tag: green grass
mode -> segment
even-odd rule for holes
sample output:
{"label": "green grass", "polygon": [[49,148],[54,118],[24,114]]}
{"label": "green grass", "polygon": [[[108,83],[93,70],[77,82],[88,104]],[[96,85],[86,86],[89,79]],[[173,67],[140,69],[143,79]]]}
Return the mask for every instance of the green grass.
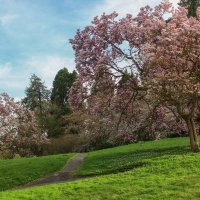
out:
{"label": "green grass", "polygon": [[[188,138],[176,138],[174,139],[168,139],[140,144],[135,144],[114,148],[91,152],[86,159],[81,169],[78,174],[83,176],[90,175],[101,175],[97,177],[93,177],[69,183],[57,184],[31,188],[18,191],[5,191],[0,193],[0,199],[3,200],[46,200],[50,199],[59,200],[65,199],[72,200],[94,200],[109,200],[113,199],[126,200],[174,200],[191,199],[193,200],[200,199],[200,153],[195,154],[190,152]],[[127,169],[128,167],[130,171],[120,172]],[[108,174],[110,173],[117,173],[115,174]]]}
{"label": "green grass", "polygon": [[91,152],[89,154],[86,158],[80,170],[77,175],[80,176],[96,175],[113,173],[130,169],[141,166],[146,163],[147,163],[147,159],[150,159],[163,156],[164,155],[177,155],[184,154],[190,152],[189,143],[189,138],[172,138],[155,141],[153,141],[142,143],[134,144],[118,147],[107,149]]}
{"label": "green grass", "polygon": [[39,178],[47,175],[62,168],[65,164],[68,159],[74,155],[72,154],[69,154],[65,155],[61,155],[45,156],[41,157],[25,158],[9,160],[0,160],[0,191],[13,188],[17,186],[25,184]]}

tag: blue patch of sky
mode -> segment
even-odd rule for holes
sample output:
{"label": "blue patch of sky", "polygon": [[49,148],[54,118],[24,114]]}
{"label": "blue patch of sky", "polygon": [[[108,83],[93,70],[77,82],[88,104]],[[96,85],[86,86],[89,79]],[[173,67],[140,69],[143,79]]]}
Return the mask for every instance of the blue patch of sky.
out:
{"label": "blue patch of sky", "polygon": [[[1,76],[5,75],[9,75],[8,79],[15,79],[20,82],[19,78],[27,80],[21,84],[28,83],[28,77],[19,76],[24,73],[24,76],[30,76],[30,73],[35,73],[35,69],[27,70],[26,62],[29,58],[55,55],[64,57],[73,58],[73,52],[68,40],[73,37],[77,29],[82,27],[89,22],[89,12],[94,7],[97,2],[88,0],[75,0],[33,0],[0,0],[0,74],[0,93],[5,91],[16,97],[21,97],[24,93],[20,87],[12,85],[9,86],[9,83],[1,84],[3,82],[5,82],[6,78]],[[12,74],[7,74],[10,70]],[[5,70],[5,68],[9,68],[9,70]]]}
{"label": "blue patch of sky", "polygon": [[[123,9],[124,12],[132,5],[132,0],[84,0],[0,0],[0,92],[7,92],[12,96],[19,98],[23,97],[25,88],[28,84],[30,75],[35,73],[48,83],[48,87],[51,87],[52,80],[59,69],[63,67],[68,67],[72,70],[74,67],[74,53],[68,40],[74,36],[78,28],[83,28],[88,25],[94,16],[104,11],[108,7],[107,11],[112,12],[115,8],[112,6],[118,6],[118,10]],[[141,0],[135,0],[132,8],[140,6]],[[155,4],[161,0],[151,0]],[[143,0],[144,4],[149,1]],[[124,1],[128,4],[124,5]]]}

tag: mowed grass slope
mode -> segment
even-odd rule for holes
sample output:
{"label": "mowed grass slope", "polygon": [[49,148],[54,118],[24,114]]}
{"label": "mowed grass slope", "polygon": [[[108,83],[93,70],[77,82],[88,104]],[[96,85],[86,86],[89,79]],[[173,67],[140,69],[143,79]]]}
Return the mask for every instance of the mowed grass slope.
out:
{"label": "mowed grass slope", "polygon": [[147,164],[149,159],[156,158],[166,155],[181,155],[190,152],[189,142],[189,138],[183,137],[185,138],[162,139],[164,140],[153,141],[128,145],[107,149],[96,151],[90,152],[88,156],[85,159],[81,169],[80,170],[77,175],[79,176],[83,176],[96,175],[113,173],[127,170],[139,167],[143,165]]}
{"label": "mowed grass slope", "polygon": [[0,160],[0,191],[13,188],[27,183],[32,181],[41,177],[43,177],[60,169],[64,166],[68,159],[72,157],[75,154],[69,154],[63,155],[65,154],[61,155],[56,155],[39,157],[25,158],[9,160]]}
{"label": "mowed grass slope", "polygon": [[[69,183],[62,184],[58,184],[32,188],[19,191],[6,191],[0,193],[0,199],[18,200],[19,199],[41,199],[45,200],[50,199],[60,200],[64,199],[73,200],[90,200],[108,200],[112,199],[127,200],[131,199],[135,200],[164,199],[170,200],[189,199],[200,199],[200,153],[191,153],[189,147],[189,138],[177,138],[173,139],[168,139],[140,144],[130,145],[114,148],[91,152],[86,159],[78,175],[100,175],[99,177],[93,177]],[[126,171],[127,166],[131,166],[129,171],[122,172],[123,166]],[[101,174],[111,173],[113,172],[117,174],[101,175]]]}

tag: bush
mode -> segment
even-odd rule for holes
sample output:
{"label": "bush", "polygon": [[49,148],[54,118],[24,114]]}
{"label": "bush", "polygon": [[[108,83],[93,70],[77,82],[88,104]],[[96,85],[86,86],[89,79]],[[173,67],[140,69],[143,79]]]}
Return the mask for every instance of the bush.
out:
{"label": "bush", "polygon": [[51,138],[48,145],[44,145],[43,150],[44,148],[44,154],[47,155],[56,154],[60,154],[64,153],[73,152],[77,149],[77,145],[79,144],[79,136],[77,135],[71,135],[73,134],[69,135],[62,136],[58,138]]}
{"label": "bush", "polygon": [[18,154],[14,154],[12,151],[6,150],[4,151],[0,151],[0,160],[3,159],[11,159],[15,158],[16,159],[22,157]]}

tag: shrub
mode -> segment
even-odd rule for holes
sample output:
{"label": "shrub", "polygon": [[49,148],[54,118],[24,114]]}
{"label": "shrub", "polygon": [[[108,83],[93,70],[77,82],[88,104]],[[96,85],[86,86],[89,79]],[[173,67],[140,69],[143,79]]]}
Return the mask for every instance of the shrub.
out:
{"label": "shrub", "polygon": [[78,149],[77,146],[79,142],[79,136],[77,135],[72,134],[68,135],[65,135],[58,138],[51,138],[49,141],[49,143],[43,146],[44,152],[45,155],[58,154],[66,153],[71,152],[73,152]]}

